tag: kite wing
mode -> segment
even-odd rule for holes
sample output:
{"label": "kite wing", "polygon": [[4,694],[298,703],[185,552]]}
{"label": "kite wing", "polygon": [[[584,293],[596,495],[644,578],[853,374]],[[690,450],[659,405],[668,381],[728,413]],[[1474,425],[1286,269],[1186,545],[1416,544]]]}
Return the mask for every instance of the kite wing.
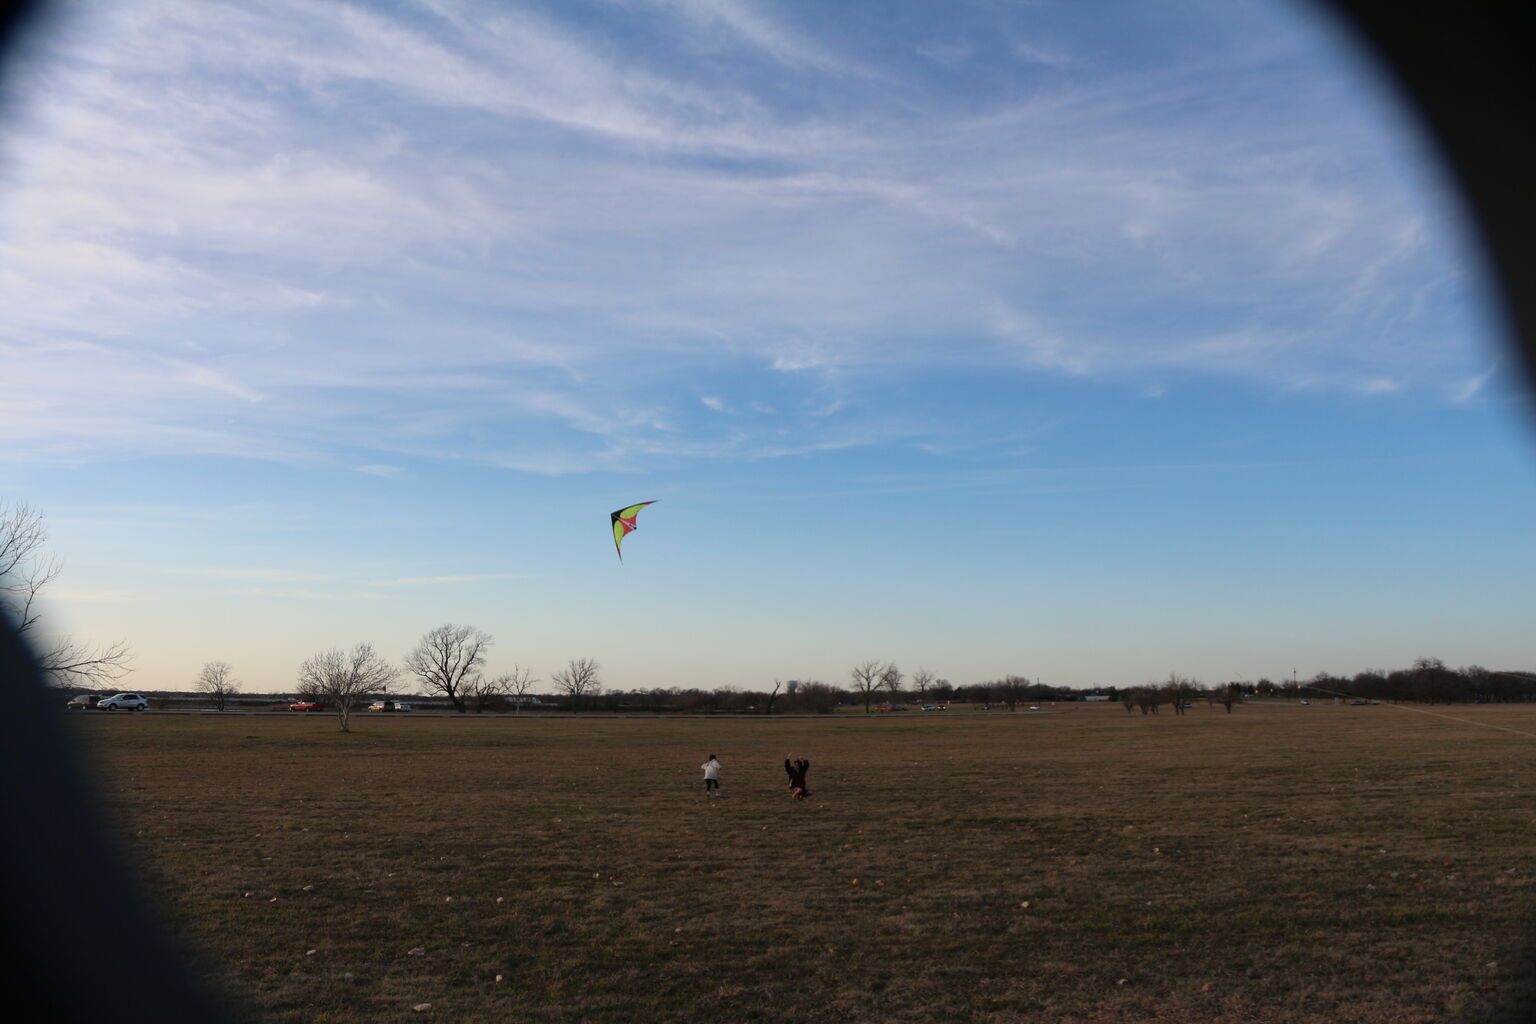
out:
{"label": "kite wing", "polygon": [[611,518],[614,540],[619,557],[622,563],[622,551],[621,544],[624,537],[637,528],[636,518],[640,510],[649,505],[655,501],[646,501],[611,513]]}

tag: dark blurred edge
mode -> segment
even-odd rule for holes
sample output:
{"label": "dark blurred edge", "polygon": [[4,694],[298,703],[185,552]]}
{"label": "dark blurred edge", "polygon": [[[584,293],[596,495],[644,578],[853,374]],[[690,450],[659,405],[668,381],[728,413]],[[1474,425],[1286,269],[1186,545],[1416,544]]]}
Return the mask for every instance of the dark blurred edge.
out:
{"label": "dark blurred edge", "polygon": [[[174,946],[148,908],[142,885],[112,842],[77,755],[58,692],[47,688],[32,656],[9,619],[0,614],[0,777],[7,783],[0,805],[0,961],[5,983],[1,1003],[12,1020],[66,1024],[224,1022],[235,1017],[205,986],[187,954]],[[48,4],[0,0],[0,119],[9,113],[9,61],[24,33],[45,28]]]}
{"label": "dark blurred edge", "polygon": [[13,1020],[52,1022],[223,1021],[231,1018],[204,987],[186,954],[171,945],[144,902],[142,880],[132,876],[110,838],[74,751],[59,693],[44,687],[30,654],[8,620],[0,625],[0,724],[0,770],[9,785],[0,803],[0,895],[3,904],[4,1003]]}
{"label": "dark blurred edge", "polygon": [[[1531,53],[1536,6],[1526,3],[1462,0],[1377,2],[1373,0],[1312,0],[1334,15],[1395,85],[1427,128],[1460,193],[1483,246],[1486,269],[1493,281],[1516,373],[1523,378],[1528,426],[1536,426],[1536,212],[1536,87],[1536,54]],[[1536,917],[1528,917],[1520,944],[1499,954],[1503,964],[1491,1002],[1459,1015],[1469,1024],[1530,1024],[1536,1020]]]}
{"label": "dark blurred edge", "polygon": [[[10,791],[0,803],[0,889],[4,903],[3,958],[8,1009],[26,1020],[69,1022],[215,1022],[229,1019],[146,911],[141,892],[110,841],[73,753],[56,693],[47,690],[29,653],[9,623],[0,622],[0,691],[6,696],[0,718],[0,760]],[[1536,118],[1527,104],[1536,74],[1526,7],[1507,3],[1340,0],[1311,0],[1346,24],[1393,78],[1428,126],[1460,188],[1481,235],[1507,323],[1514,356],[1529,386],[1536,378],[1536,292],[1531,287],[1536,234]],[[43,3],[0,3],[0,58],[9,52],[20,33],[38,22]],[[1536,928],[1523,966],[1527,984],[1505,995],[1492,1020],[1536,1020],[1536,992],[1530,988],[1529,958],[1536,950]],[[0,96],[4,96],[4,65],[0,63]]]}
{"label": "dark blurred edge", "polygon": [[1529,398],[1536,392],[1536,229],[1536,116],[1531,104],[1536,88],[1536,55],[1532,51],[1536,4],[1485,0],[1395,0],[1310,0],[1334,17],[1397,88],[1427,129],[1459,190],[1483,247],[1487,270],[1492,279],[1517,373],[1525,384],[1527,416],[1534,414]]}

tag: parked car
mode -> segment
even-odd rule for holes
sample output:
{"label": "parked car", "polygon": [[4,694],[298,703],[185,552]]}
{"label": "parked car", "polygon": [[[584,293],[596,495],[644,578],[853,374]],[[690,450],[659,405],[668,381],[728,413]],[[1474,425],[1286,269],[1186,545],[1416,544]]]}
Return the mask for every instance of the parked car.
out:
{"label": "parked car", "polygon": [[922,706],[922,710],[926,712],[931,712],[937,710],[936,706],[930,704]]}
{"label": "parked car", "polygon": [[413,709],[409,703],[398,702],[391,699],[385,699],[376,701],[369,705],[368,711],[379,712],[411,712]]}
{"label": "parked car", "polygon": [[413,706],[408,703],[397,703],[394,708],[398,712],[413,712]]}
{"label": "parked car", "polygon": [[134,693],[120,693],[100,701],[96,705],[99,710],[131,710],[142,711],[147,709],[148,703],[146,698],[142,695]]}
{"label": "parked car", "polygon": [[1298,702],[1300,706],[1310,706],[1310,701],[1306,699],[1302,699]]}
{"label": "parked car", "polygon": [[1350,702],[1352,706],[1366,706],[1367,702],[1364,700],[1354,700]]}
{"label": "parked car", "polygon": [[316,712],[325,710],[325,706],[323,702],[308,700],[300,700],[289,705],[289,710],[297,712]]}
{"label": "parked car", "polygon": [[88,710],[97,708],[102,697],[95,694],[81,694],[70,699],[65,707],[70,710]]}
{"label": "parked car", "polygon": [[1032,705],[1027,709],[1030,711],[1039,711],[1040,707],[1037,705]]}

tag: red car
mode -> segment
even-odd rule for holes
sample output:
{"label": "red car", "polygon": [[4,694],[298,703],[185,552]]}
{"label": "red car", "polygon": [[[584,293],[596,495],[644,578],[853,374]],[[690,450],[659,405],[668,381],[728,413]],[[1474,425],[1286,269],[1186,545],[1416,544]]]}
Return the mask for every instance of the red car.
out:
{"label": "red car", "polygon": [[299,701],[289,705],[289,710],[301,712],[312,711],[322,711],[326,709],[323,703],[314,701]]}

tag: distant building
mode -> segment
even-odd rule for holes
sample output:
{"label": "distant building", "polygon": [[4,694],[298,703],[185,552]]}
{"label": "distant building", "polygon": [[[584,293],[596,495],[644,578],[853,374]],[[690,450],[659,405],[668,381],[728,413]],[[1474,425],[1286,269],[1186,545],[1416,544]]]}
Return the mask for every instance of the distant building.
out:
{"label": "distant building", "polygon": [[1082,701],[1089,702],[1108,702],[1111,698],[1107,695],[1098,695],[1086,695],[1081,698]]}

